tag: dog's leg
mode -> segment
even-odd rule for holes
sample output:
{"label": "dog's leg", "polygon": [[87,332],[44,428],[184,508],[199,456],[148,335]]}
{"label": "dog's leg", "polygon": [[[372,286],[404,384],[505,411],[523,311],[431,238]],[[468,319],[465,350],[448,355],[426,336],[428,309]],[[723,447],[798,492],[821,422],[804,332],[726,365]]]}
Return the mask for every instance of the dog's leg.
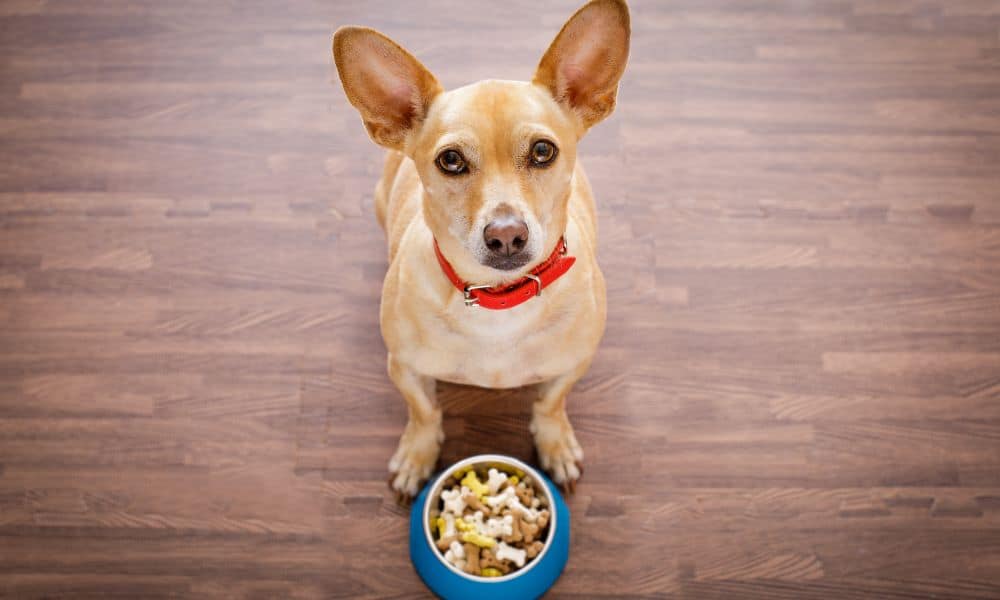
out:
{"label": "dog's leg", "polygon": [[566,397],[573,384],[587,371],[585,367],[538,385],[539,399],[533,404],[533,414],[530,427],[542,467],[552,475],[554,481],[570,491],[574,490],[576,480],[581,476],[580,465],[583,459],[583,452],[578,442],[565,410]]}
{"label": "dog's leg", "polygon": [[408,405],[409,419],[401,438],[397,449],[389,463],[391,487],[398,492],[412,497],[417,494],[420,483],[429,477],[436,463],[444,436],[442,425],[442,413],[436,402],[435,395],[436,380],[419,374],[401,364],[390,354],[388,362],[390,377],[404,397]]}

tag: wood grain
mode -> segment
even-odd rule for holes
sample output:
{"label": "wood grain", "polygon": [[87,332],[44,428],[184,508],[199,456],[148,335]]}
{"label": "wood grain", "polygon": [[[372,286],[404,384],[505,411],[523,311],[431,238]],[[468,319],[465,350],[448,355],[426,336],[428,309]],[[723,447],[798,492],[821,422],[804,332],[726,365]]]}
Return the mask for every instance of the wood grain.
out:
{"label": "wood grain", "polygon": [[[574,497],[571,561],[550,597],[766,598],[1000,598],[1000,2],[992,0],[633,1],[634,47],[615,115],[593,131],[580,150],[600,206],[600,261],[608,279],[610,324],[591,371],[572,393],[569,409],[587,456],[587,470]],[[427,596],[407,560],[407,514],[385,487],[386,465],[405,420],[405,407],[386,375],[376,310],[387,257],[371,203],[381,160],[337,84],[330,57],[331,31],[349,22],[379,28],[413,51],[449,88],[486,77],[524,79],[577,1],[449,2],[200,2],[16,0],[0,4],[0,595],[11,598],[166,597],[301,598]],[[492,391],[443,384],[447,462],[486,450],[532,459],[528,390]]]}

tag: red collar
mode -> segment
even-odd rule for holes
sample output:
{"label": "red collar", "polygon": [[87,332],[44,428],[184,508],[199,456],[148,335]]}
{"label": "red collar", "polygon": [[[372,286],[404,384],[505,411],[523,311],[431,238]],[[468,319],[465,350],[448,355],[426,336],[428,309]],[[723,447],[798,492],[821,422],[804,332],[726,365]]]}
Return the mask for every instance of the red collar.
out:
{"label": "red collar", "polygon": [[435,254],[444,273],[456,288],[463,293],[466,306],[480,306],[487,309],[498,310],[513,308],[535,296],[540,296],[543,289],[567,272],[575,262],[575,257],[566,256],[567,250],[564,238],[560,239],[553,252],[545,261],[534,268],[528,275],[513,283],[498,287],[466,284],[457,274],[442,254],[436,241],[434,241]]}

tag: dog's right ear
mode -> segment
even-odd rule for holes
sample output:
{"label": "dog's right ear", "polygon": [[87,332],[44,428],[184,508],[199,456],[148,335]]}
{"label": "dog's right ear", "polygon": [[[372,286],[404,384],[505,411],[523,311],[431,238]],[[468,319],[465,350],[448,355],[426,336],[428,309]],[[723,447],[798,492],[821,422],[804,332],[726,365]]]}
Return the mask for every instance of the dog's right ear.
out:
{"label": "dog's right ear", "polygon": [[333,55],[342,84],[349,101],[360,113],[371,138],[378,144],[392,149],[403,150],[408,135],[425,118],[431,102],[442,90],[436,78],[416,59],[392,40],[375,30],[361,27],[342,27],[335,33],[333,41]]}

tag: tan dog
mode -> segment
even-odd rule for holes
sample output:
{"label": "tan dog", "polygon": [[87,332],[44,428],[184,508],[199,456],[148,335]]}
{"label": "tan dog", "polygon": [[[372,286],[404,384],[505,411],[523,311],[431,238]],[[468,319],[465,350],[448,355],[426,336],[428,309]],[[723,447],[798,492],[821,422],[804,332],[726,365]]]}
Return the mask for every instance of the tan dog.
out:
{"label": "tan dog", "polygon": [[[583,455],[565,411],[566,394],[588,368],[604,330],[606,309],[605,284],[595,258],[597,221],[590,186],[576,158],[576,145],[586,131],[611,113],[628,54],[630,27],[628,9],[623,0],[592,0],[568,20],[543,57],[531,82],[487,80],[446,92],[426,68],[396,43],[373,29],[345,26],[334,35],[333,54],[346,95],[359,112],[373,141],[390,149],[375,195],[377,217],[387,233],[390,265],[383,286],[380,321],[388,353],[388,373],[408,403],[409,421],[389,465],[392,487],[412,497],[435,466],[443,437],[441,411],[435,400],[436,379],[496,389],[539,384],[531,426],[541,463],[561,485],[573,487]],[[559,252],[565,238],[566,256]]]}

